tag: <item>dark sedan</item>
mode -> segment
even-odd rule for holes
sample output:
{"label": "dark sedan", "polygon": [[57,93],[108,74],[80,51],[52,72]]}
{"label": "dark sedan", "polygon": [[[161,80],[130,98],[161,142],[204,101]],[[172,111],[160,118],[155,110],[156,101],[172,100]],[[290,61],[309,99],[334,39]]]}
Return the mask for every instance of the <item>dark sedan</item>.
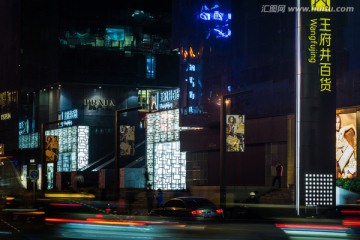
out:
{"label": "dark sedan", "polygon": [[182,219],[187,220],[207,220],[222,219],[224,218],[223,211],[221,208],[216,207],[216,205],[206,198],[202,197],[193,197],[183,197],[173,198],[167,201],[164,205],[164,207],[154,209],[148,214],[151,216],[170,217]]}

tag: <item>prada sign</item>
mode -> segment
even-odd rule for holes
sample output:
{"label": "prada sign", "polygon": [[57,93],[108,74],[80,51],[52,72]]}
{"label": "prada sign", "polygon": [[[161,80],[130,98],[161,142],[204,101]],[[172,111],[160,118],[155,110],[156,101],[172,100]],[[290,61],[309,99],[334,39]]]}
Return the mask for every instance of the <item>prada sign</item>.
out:
{"label": "prada sign", "polygon": [[99,99],[92,98],[94,99],[84,99],[84,105],[85,109],[90,110],[114,110],[115,108],[115,104],[113,99],[105,99],[97,98]]}

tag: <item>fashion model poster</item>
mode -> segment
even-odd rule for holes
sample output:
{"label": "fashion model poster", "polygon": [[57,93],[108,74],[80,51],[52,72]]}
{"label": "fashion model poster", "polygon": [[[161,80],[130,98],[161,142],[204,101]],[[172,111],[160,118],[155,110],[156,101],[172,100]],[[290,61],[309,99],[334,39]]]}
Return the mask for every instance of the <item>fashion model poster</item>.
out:
{"label": "fashion model poster", "polygon": [[226,151],[229,152],[244,152],[245,148],[245,115],[226,115]]}
{"label": "fashion model poster", "polygon": [[46,161],[57,161],[58,159],[59,146],[58,141],[58,136],[46,136],[45,141],[45,157]]}
{"label": "fashion model poster", "polygon": [[357,176],[357,143],[356,120],[356,113],[349,113],[345,114],[337,114],[336,117],[336,164],[337,178],[353,178]]}
{"label": "fashion model poster", "polygon": [[135,126],[121,125],[120,126],[120,155],[123,156],[133,156],[135,152],[135,145],[134,147],[135,139]]}

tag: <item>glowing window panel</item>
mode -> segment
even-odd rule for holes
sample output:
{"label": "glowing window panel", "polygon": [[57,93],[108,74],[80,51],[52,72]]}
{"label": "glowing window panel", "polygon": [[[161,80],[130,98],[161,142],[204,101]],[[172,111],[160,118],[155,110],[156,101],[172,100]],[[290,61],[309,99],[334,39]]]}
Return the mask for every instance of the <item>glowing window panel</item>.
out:
{"label": "glowing window panel", "polygon": [[26,120],[20,121],[19,122],[19,136],[29,134],[30,130],[29,132],[29,121],[27,118]]}
{"label": "glowing window panel", "polygon": [[147,114],[147,130],[146,134],[147,144],[146,148],[147,156],[147,165],[150,182],[155,189],[161,188],[165,190],[176,189],[186,189],[186,154],[181,152],[180,152],[179,129],[179,109],[165,111],[152,113]]}
{"label": "glowing window panel", "polygon": [[146,78],[154,79],[156,75],[156,59],[154,55],[147,55],[146,58]]}
{"label": "glowing window panel", "polygon": [[37,168],[39,173],[39,177],[37,183],[37,189],[42,189],[42,165],[40,164],[39,163]]}
{"label": "glowing window panel", "polygon": [[14,103],[17,103],[18,95],[16,91],[7,91],[5,92],[0,92],[0,106],[2,109],[7,107]]}
{"label": "glowing window panel", "polygon": [[54,184],[53,180],[54,172],[54,163],[47,163],[47,189],[53,189]]}
{"label": "glowing window panel", "polygon": [[28,149],[39,148],[40,144],[39,143],[39,133],[31,133],[33,134],[28,134],[19,136],[19,148],[22,149]]}
{"label": "glowing window panel", "polygon": [[185,168],[186,162],[185,153],[180,153],[180,144],[179,140],[174,142],[160,143],[155,144],[154,163],[154,190],[159,188],[164,189],[186,189],[186,173]]}
{"label": "glowing window panel", "polygon": [[305,174],[305,192],[307,193],[305,196],[305,205],[308,206],[328,206],[333,205],[333,200],[335,195],[332,187],[327,188],[330,190],[326,191],[320,190],[325,188],[322,186],[328,184],[332,186],[334,178],[335,177],[331,174]]}
{"label": "glowing window panel", "polygon": [[57,171],[62,172],[67,172],[76,171],[81,168],[86,166],[88,164],[89,156],[89,126],[73,126],[69,127],[51,130],[46,131],[44,135],[55,135],[59,136],[59,150],[57,166]]}
{"label": "glowing window panel", "polygon": [[77,148],[78,158],[77,167],[78,169],[84,167],[88,164],[89,156],[89,147],[88,149],[89,143],[89,127],[87,126],[78,126],[78,132],[77,141],[78,145]]}
{"label": "glowing window panel", "polygon": [[105,29],[108,40],[119,41],[124,41],[125,39],[125,29],[123,28],[116,28],[109,27]]}

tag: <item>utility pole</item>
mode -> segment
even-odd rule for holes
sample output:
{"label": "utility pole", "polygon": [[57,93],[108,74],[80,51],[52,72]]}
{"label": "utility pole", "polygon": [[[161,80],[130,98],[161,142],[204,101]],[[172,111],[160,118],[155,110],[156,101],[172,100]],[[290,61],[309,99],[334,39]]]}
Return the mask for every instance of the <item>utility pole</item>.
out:
{"label": "utility pole", "polygon": [[220,118],[220,204],[221,206],[225,211],[226,207],[226,187],[227,183],[226,172],[226,132],[226,100],[236,96],[247,94],[253,92],[250,90],[245,90],[240,92],[224,95],[223,95],[221,99]]}

